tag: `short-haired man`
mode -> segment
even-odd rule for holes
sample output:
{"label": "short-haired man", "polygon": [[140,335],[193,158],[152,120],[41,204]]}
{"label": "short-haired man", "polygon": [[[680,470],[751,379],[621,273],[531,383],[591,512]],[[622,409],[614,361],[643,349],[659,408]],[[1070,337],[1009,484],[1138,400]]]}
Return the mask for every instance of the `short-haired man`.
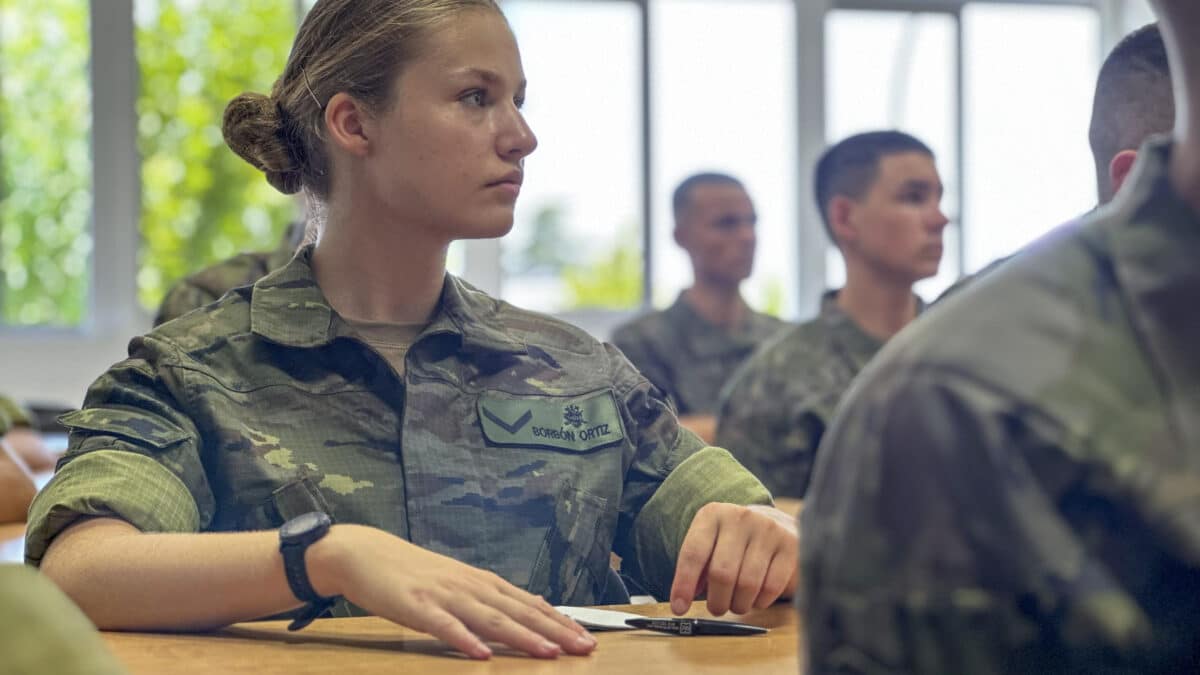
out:
{"label": "short-haired man", "polygon": [[1173,138],[1149,141],[1113,203],[1079,222],[1058,230],[932,312],[893,342],[857,383],[827,434],[803,516],[802,570],[811,673],[1023,672],[1089,673],[1190,672],[1200,663],[1200,390],[1200,54],[1200,4],[1192,0],[1155,0],[1171,62],[1179,118]]}
{"label": "short-haired man", "polygon": [[942,255],[942,232],[948,222],[939,205],[943,190],[932,151],[918,139],[898,131],[879,131],[852,136],[829,148],[817,164],[815,176],[817,203],[827,230],[846,262],[846,283],[842,290],[826,293],[819,317],[780,334],[747,361],[722,396],[716,445],[727,448],[778,497],[804,498],[818,444],[841,396],[858,373],[887,340],[915,318],[923,305],[911,288],[917,281],[936,275]]}
{"label": "short-haired man", "polygon": [[1096,166],[1099,201],[1102,205],[1111,201],[1124,182],[1136,160],[1138,149],[1150,135],[1169,132],[1174,124],[1175,110],[1168,59],[1160,30],[1156,24],[1149,24],[1126,36],[1105,59],[1098,76],[1089,131],[1089,142]]}
{"label": "short-haired man", "polygon": [[651,382],[665,392],[676,406],[682,424],[708,441],[712,442],[719,391],[735,370],[752,351],[786,324],[776,318],[753,311],[742,298],[739,285],[751,274],[756,244],[756,211],[743,183],[726,174],[704,173],[689,177],[674,190],[675,241],[690,255],[695,281],[668,309],[648,314],[616,329],[611,340]]}

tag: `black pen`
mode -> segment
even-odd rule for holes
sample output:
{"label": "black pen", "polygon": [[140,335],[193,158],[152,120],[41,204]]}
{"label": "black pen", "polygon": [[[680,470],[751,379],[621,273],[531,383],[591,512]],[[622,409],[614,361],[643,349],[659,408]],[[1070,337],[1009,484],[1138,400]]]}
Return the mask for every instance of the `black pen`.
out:
{"label": "black pen", "polygon": [[711,635],[740,636],[767,633],[769,629],[751,625],[717,620],[682,618],[635,618],[624,621],[627,625],[637,628],[683,636],[706,636]]}

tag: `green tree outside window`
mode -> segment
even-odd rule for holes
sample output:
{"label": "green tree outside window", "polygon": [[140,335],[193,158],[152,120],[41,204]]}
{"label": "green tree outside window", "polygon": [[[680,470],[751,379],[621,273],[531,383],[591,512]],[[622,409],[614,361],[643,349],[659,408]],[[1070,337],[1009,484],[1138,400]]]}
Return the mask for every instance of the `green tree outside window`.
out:
{"label": "green tree outside window", "polygon": [[90,140],[91,98],[88,70],[90,52],[87,0],[0,0],[0,324],[77,326],[85,318],[88,301],[92,240],[90,222],[92,209]]}
{"label": "green tree outside window", "polygon": [[137,51],[141,85],[137,103],[139,149],[142,160],[142,201],[140,267],[138,277],[138,298],[147,309],[156,308],[166,290],[180,278],[197,269],[243,251],[274,249],[287,223],[297,214],[292,202],[269,186],[264,177],[227,148],[220,133],[224,107],[232,97],[249,90],[267,93],[284,66],[297,25],[294,1],[194,0],[137,0],[135,7]]}

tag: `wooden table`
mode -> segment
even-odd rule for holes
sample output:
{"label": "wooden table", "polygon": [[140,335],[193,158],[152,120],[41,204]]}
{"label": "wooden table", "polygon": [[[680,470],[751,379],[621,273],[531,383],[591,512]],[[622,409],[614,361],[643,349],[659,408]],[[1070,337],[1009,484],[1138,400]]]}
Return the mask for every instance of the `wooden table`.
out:
{"label": "wooden table", "polygon": [[[415,673],[436,675],[443,673],[606,673],[628,675],[656,673],[685,674],[798,675],[801,671],[798,619],[794,607],[782,602],[766,610],[751,613],[739,620],[773,629],[768,634],[749,637],[676,637],[644,631],[597,632],[598,648],[588,657],[562,656],[555,660],[536,660],[496,646],[491,661],[471,661],[431,637],[375,618],[321,619],[299,633],[289,633],[283,621],[242,623],[212,634],[189,635],[105,632],[101,635],[115,656],[135,675],[198,673],[297,674]],[[667,604],[613,607],[622,611],[655,616],[670,616]],[[696,603],[688,616],[710,617],[702,603]]]}

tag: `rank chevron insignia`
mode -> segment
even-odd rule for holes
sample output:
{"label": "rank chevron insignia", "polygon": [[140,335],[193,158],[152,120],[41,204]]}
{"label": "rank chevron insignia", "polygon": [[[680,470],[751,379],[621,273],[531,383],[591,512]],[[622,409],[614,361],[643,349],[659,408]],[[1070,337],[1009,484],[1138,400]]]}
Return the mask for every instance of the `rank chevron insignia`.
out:
{"label": "rank chevron insignia", "polygon": [[481,408],[484,415],[490,420],[511,434],[515,434],[533,419],[532,411],[528,410],[515,421],[511,424],[507,423],[486,408]]}

